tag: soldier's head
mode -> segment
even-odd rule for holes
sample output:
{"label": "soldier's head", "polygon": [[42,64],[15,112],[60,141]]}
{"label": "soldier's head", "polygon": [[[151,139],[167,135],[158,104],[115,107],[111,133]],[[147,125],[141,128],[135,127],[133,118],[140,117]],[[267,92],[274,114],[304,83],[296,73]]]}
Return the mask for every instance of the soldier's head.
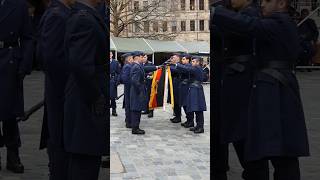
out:
{"label": "soldier's head", "polygon": [[171,60],[176,63],[180,61],[180,54],[179,53],[175,53],[171,56]]}
{"label": "soldier's head", "polygon": [[113,54],[110,50],[110,59],[114,58],[113,57]]}
{"label": "soldier's head", "polygon": [[181,62],[182,64],[186,64],[190,63],[190,55],[188,54],[184,54],[183,56],[182,54]]}
{"label": "soldier's head", "polygon": [[135,51],[131,54],[133,55],[133,60],[134,62],[142,64],[143,62],[144,53],[140,51]]}
{"label": "soldier's head", "polygon": [[143,57],[143,63],[146,63],[148,60],[148,56],[145,54]]}
{"label": "soldier's head", "polygon": [[191,62],[192,66],[200,66],[201,64],[202,58],[198,56],[194,56],[194,58],[193,56]]}
{"label": "soldier's head", "polygon": [[240,10],[246,7],[252,3],[252,0],[231,0],[231,7],[236,10]]}
{"label": "soldier's head", "polygon": [[132,53],[127,53],[121,56],[123,57],[126,64],[129,64],[127,63],[131,64],[133,61]]}
{"label": "soldier's head", "polygon": [[288,12],[288,9],[290,5],[290,0],[262,0],[261,7],[263,16],[269,16],[274,13],[279,12]]}

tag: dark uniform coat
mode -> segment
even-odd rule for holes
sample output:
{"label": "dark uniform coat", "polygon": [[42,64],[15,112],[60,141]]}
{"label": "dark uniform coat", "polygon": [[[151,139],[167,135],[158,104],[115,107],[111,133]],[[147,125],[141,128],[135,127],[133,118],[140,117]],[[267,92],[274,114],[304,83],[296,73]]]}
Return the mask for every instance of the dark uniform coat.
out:
{"label": "dark uniform coat", "polygon": [[145,81],[145,72],[142,65],[137,63],[134,63],[132,66],[130,73],[130,85],[131,83],[130,92],[130,110],[133,111],[141,111],[145,110],[145,105],[147,98],[147,91]]}
{"label": "dark uniform coat", "polygon": [[131,81],[130,74],[132,66],[132,64],[125,64],[122,69],[121,76],[120,74],[121,80],[121,81],[124,85],[124,96],[125,108],[128,109],[130,108],[130,79]]}
{"label": "dark uniform coat", "polygon": [[119,78],[119,74],[120,76],[121,69],[120,65],[118,61],[114,59],[113,58],[110,62],[110,99],[114,99],[117,98],[118,94],[117,96],[117,87],[120,79]]}
{"label": "dark uniform coat", "polygon": [[0,121],[11,119],[14,119],[19,116],[22,116],[24,112],[23,83],[22,79],[18,77],[18,74],[30,74],[32,66],[32,59],[34,47],[33,33],[29,17],[27,5],[24,0],[5,0],[3,4],[0,7],[0,79],[0,117]]}
{"label": "dark uniform coat", "polygon": [[[190,72],[182,71],[180,72],[181,76],[180,74],[181,80],[179,86],[179,94],[183,96],[179,96],[179,105],[182,106],[187,106],[187,98],[183,95],[187,95],[189,90],[189,86],[190,80],[191,77]],[[191,64],[186,64],[186,66],[191,66]]]}
{"label": "dark uniform coat", "polygon": [[65,54],[65,50],[63,46],[64,42],[64,37],[66,25],[67,20],[71,13],[71,10],[58,0],[53,0],[41,19],[40,26],[40,37],[38,45],[37,52],[40,53],[38,56],[43,62],[45,74],[45,94],[46,110],[49,112],[46,112],[47,117],[44,120],[47,118],[47,127],[44,127],[44,131],[48,127],[49,134],[52,144],[53,144],[59,147],[63,147],[62,134],[62,126],[64,114],[64,91],[66,83],[68,77],[67,70],[67,59]]}
{"label": "dark uniform coat", "polygon": [[176,68],[179,70],[186,72],[189,72],[191,76],[190,78],[190,82],[188,87],[188,91],[186,99],[187,108],[186,106],[187,113],[188,112],[206,111],[206,105],[203,87],[201,84],[203,78],[202,69],[200,66],[196,67],[187,65],[177,64]]}
{"label": "dark uniform coat", "polygon": [[149,61],[147,61],[144,65],[145,74],[146,84],[147,92],[146,107],[145,111],[148,111],[149,109],[149,103],[151,91],[153,72],[154,68],[150,68],[153,67],[155,67],[153,63]]}
{"label": "dark uniform coat", "polygon": [[[65,112],[63,128],[64,128],[64,144],[66,152],[99,156],[106,155],[108,151],[107,136],[107,111],[101,116],[97,116],[93,111],[95,102],[104,96],[106,102],[108,97],[107,84],[107,65],[105,60],[108,51],[107,28],[101,17],[97,11],[81,3],[77,3],[74,7],[77,12],[72,15],[68,21],[66,30],[65,45],[69,66],[70,74],[67,83],[65,93],[65,101],[64,108]],[[107,108],[107,104],[105,101],[105,108]]]}
{"label": "dark uniform coat", "polygon": [[[304,116],[302,105],[300,98],[298,83],[294,73],[290,68],[278,69],[270,68],[271,61],[281,61],[282,63],[293,64],[297,61],[299,50],[299,44],[297,27],[287,13],[274,13],[270,16],[265,18],[255,18],[233,12],[222,7],[218,7],[214,9],[213,18],[213,23],[219,27],[223,27],[226,30],[252,37],[257,39],[257,58],[260,68],[255,74],[254,83],[249,104],[249,113],[248,130],[245,147],[245,158],[248,160],[258,160],[266,157],[283,156],[305,156],[309,155],[309,149]],[[272,70],[281,74],[281,75],[289,85],[289,87],[276,78],[265,71],[265,69]]]}
{"label": "dark uniform coat", "polygon": [[[225,33],[222,28],[222,32],[224,35],[224,49],[222,74],[221,83],[221,92],[220,96],[221,100],[221,134],[222,142],[235,142],[244,138],[247,131],[247,127],[248,115],[247,111],[249,103],[249,98],[251,90],[253,78],[253,73],[255,64],[254,60],[255,56],[254,48],[255,39],[251,37],[243,36],[234,33],[226,32]],[[259,12],[258,7],[254,4],[253,4],[240,11],[240,13],[253,17],[259,17]]]}

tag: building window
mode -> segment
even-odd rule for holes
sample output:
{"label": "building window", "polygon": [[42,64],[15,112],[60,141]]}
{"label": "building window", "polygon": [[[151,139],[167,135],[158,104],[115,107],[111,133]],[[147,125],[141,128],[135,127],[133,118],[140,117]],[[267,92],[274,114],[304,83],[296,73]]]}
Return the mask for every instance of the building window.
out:
{"label": "building window", "polygon": [[195,10],[195,0],[190,0],[190,10]]}
{"label": "building window", "polygon": [[140,32],[139,22],[135,22],[134,24],[135,26],[134,30],[135,28],[135,32]]}
{"label": "building window", "polygon": [[164,21],[162,23],[162,31],[165,32],[167,31],[167,23],[168,22]]}
{"label": "building window", "polygon": [[143,7],[144,11],[147,11],[148,9],[148,1],[143,1]]}
{"label": "building window", "polygon": [[200,20],[199,23],[199,29],[200,31],[204,31],[204,20]]}
{"label": "building window", "polygon": [[199,0],[199,10],[204,10],[204,0]]}
{"label": "building window", "polygon": [[134,1],[134,11],[138,11],[139,9],[139,1]]}
{"label": "building window", "polygon": [[175,1],[171,1],[171,11],[176,11],[178,7],[178,5],[176,1],[174,0]]}
{"label": "building window", "polygon": [[186,31],[186,21],[181,21],[181,31]]}
{"label": "building window", "polygon": [[158,22],[154,21],[156,22],[153,22],[153,30],[154,32],[158,32],[159,30]]}
{"label": "building window", "polygon": [[190,22],[190,31],[195,31],[195,22],[196,21],[192,20]]}
{"label": "building window", "polygon": [[145,33],[149,33],[149,21],[144,21],[144,31]]}
{"label": "building window", "polygon": [[177,22],[176,21],[172,21],[172,32],[177,32]]}
{"label": "building window", "polygon": [[185,0],[181,0],[180,5],[181,10],[185,10],[186,3]]}

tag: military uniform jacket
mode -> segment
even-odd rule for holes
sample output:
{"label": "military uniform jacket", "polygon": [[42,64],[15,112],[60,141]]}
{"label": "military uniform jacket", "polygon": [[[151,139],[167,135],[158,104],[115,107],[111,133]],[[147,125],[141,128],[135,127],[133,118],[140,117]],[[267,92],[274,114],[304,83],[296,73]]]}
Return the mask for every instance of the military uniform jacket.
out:
{"label": "military uniform jacket", "polygon": [[130,85],[131,83],[130,92],[130,110],[133,111],[141,111],[145,110],[145,105],[147,98],[147,91],[145,81],[145,73],[143,68],[141,64],[135,63],[132,66],[130,73]]}
{"label": "military uniform jacket", "polygon": [[113,58],[110,62],[110,99],[114,99],[117,98],[118,94],[117,96],[117,87],[120,80],[120,77],[119,77],[121,70],[120,65],[118,61],[114,59]]}
{"label": "military uniform jacket", "polygon": [[97,99],[103,96],[107,99],[108,95],[107,86],[107,72],[105,57],[107,57],[108,48],[107,35],[107,29],[101,17],[96,10],[81,3],[74,4],[75,13],[70,18],[67,23],[66,31],[65,44],[66,52],[68,60],[68,66],[70,73],[67,83],[65,92],[64,115],[65,113],[63,126],[64,132],[64,147],[67,152],[91,155],[102,155],[108,153],[107,134],[107,108],[104,116],[96,116],[93,112],[93,106]]}
{"label": "military uniform jacket", "polygon": [[131,82],[130,73],[132,65],[133,64],[125,64],[122,69],[120,77],[121,77],[121,81],[124,85],[124,96],[125,108],[128,109],[130,108],[130,80]]}
{"label": "military uniform jacket", "polygon": [[[182,106],[187,106],[187,99],[184,95],[188,94],[189,89],[189,85],[191,81],[191,77],[190,72],[184,71],[175,70],[175,71],[179,71],[181,79],[179,86],[179,94],[183,96],[179,96],[179,105]],[[186,64],[186,66],[191,66],[191,64]],[[175,93],[174,95],[176,95]]]}
{"label": "military uniform jacket", "polygon": [[33,34],[26,2],[22,0],[5,0],[3,4],[0,7],[0,42],[4,42],[14,44],[4,48],[1,48],[2,44],[0,44],[0,100],[0,121],[18,117],[17,116],[23,115],[24,111],[23,84],[22,80],[18,80],[18,73],[24,74],[28,74],[31,72],[32,64],[32,57],[34,46]]}
{"label": "military uniform jacket", "polygon": [[66,83],[68,78],[67,67],[68,65],[64,47],[65,29],[67,20],[71,13],[71,10],[58,0],[53,0],[44,14],[40,22],[40,35],[39,42],[37,46],[38,57],[40,58],[44,65],[45,77],[45,95],[46,109],[48,112],[46,113],[48,122],[48,127],[44,127],[44,129],[48,128],[50,139],[53,144],[61,147],[63,146],[62,135],[62,126],[64,114],[64,92]]}
{"label": "military uniform jacket", "polygon": [[[297,59],[299,51],[299,44],[297,27],[287,13],[275,13],[268,17],[264,18],[255,18],[235,13],[228,10],[222,7],[216,7],[213,16],[213,23],[229,31],[236,32],[257,39],[257,58],[259,69],[255,74],[249,105],[249,110],[248,129],[245,146],[245,160],[258,160],[266,157],[283,156],[305,156],[309,155],[309,148],[303,109],[300,97],[298,83],[294,73],[289,68],[281,69],[268,68],[267,65],[272,61],[281,61],[284,63],[294,63]],[[290,85],[290,87],[286,86],[282,82],[265,72],[265,69],[272,69],[281,74]]]}
{"label": "military uniform jacket", "polygon": [[206,110],[206,105],[204,93],[203,86],[201,85],[203,77],[202,74],[202,69],[200,66],[196,67],[188,65],[177,64],[176,69],[188,73],[191,75],[190,82],[188,87],[188,91],[186,101],[186,108],[187,112],[207,111]]}
{"label": "military uniform jacket", "polygon": [[[255,63],[255,49],[254,44],[256,40],[252,37],[244,36],[232,32],[224,31],[222,26],[221,32],[222,30],[224,41],[222,64],[223,62],[221,80],[221,92],[220,96],[221,100],[221,141],[226,143],[239,141],[246,136],[248,116],[247,110],[248,108],[251,89],[253,82]],[[258,8],[254,3],[239,12],[240,13],[252,17],[258,17],[259,13]],[[240,69],[236,68],[240,65]]]}

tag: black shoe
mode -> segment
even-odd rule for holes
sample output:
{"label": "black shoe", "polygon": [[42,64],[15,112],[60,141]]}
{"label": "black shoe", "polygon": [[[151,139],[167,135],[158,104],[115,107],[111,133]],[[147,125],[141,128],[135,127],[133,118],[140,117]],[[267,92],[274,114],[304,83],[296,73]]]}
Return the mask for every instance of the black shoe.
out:
{"label": "black shoe", "polygon": [[22,163],[20,161],[18,149],[11,150],[7,149],[7,164],[6,166],[7,170],[12,171],[14,173],[24,173],[24,167]]}
{"label": "black shoe", "polygon": [[183,127],[187,128],[191,128],[194,127],[194,123],[190,122],[186,122],[185,126]]}
{"label": "black shoe", "polygon": [[140,129],[141,128],[136,128],[132,129],[132,134],[142,135],[145,134],[145,131]]}
{"label": "black shoe", "polygon": [[170,121],[173,123],[180,123],[181,122],[181,118],[180,117],[176,117]]}
{"label": "black shoe", "polygon": [[192,127],[188,130],[192,131],[195,131],[196,127]]}
{"label": "black shoe", "polygon": [[110,160],[108,156],[106,159],[102,160],[101,165],[102,168],[110,168]]}
{"label": "black shoe", "polygon": [[175,116],[171,118],[170,117],[170,121],[174,120],[176,117]]}
{"label": "black shoe", "polygon": [[112,109],[112,116],[118,116],[116,110],[117,109]]}
{"label": "black shoe", "polygon": [[148,118],[152,118],[153,116],[153,111],[150,111],[148,115]]}
{"label": "black shoe", "polygon": [[204,128],[196,128],[194,131],[194,133],[199,134],[200,133],[204,133]]}
{"label": "black shoe", "polygon": [[183,123],[181,123],[181,127],[182,125],[184,128],[187,123],[187,121]]}

